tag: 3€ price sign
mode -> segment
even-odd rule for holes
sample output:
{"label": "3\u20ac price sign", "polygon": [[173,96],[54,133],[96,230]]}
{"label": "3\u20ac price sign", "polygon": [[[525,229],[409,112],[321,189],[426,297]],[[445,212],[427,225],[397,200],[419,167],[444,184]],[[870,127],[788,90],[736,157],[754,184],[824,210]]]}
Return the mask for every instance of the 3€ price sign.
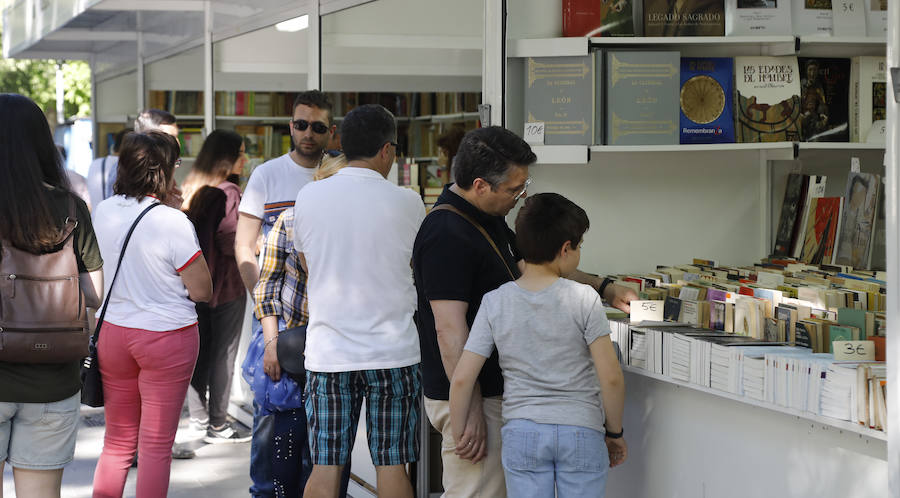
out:
{"label": "3\u20ac price sign", "polygon": [[663,314],[664,308],[664,301],[660,300],[639,300],[630,302],[630,323],[637,323],[647,321],[660,322],[664,320]]}
{"label": "3\u20ac price sign", "polygon": [[866,24],[864,0],[832,0],[833,35],[846,37],[853,36],[866,36]]}
{"label": "3\u20ac price sign", "polygon": [[875,347],[873,341],[833,341],[832,346],[835,361],[875,361]]}
{"label": "3\u20ac price sign", "polygon": [[524,141],[528,142],[526,143],[544,145],[545,127],[545,122],[527,122],[525,125]]}

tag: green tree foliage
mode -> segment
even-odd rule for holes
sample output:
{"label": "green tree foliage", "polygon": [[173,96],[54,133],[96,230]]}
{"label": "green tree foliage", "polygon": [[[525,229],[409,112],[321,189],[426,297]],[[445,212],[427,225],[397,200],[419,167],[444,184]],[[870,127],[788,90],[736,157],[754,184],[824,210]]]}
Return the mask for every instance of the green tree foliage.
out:
{"label": "green tree foliage", "polygon": [[[56,78],[57,62],[52,60],[4,59],[0,59],[0,93],[17,93],[27,96],[33,100],[48,114],[56,111]],[[64,61],[62,65],[65,118],[90,116],[90,72],[88,64],[81,61]],[[2,40],[2,31],[0,31],[0,40]]]}

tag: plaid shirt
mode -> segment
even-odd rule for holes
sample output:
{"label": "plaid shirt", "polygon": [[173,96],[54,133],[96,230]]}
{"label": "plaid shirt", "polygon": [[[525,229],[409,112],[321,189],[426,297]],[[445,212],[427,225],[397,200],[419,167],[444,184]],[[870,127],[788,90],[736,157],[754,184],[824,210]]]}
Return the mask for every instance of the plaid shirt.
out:
{"label": "plaid shirt", "polygon": [[293,250],[292,234],[293,228],[293,209],[286,209],[281,213],[267,236],[263,250],[259,279],[253,291],[253,297],[255,304],[254,312],[258,320],[266,316],[279,316],[287,329],[308,323],[308,301],[306,293],[307,276],[300,265],[297,252]]}

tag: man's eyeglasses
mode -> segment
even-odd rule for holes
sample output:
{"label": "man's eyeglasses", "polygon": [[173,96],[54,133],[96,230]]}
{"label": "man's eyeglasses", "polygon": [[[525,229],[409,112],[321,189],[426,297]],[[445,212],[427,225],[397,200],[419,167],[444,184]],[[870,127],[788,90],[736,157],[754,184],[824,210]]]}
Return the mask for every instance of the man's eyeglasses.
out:
{"label": "man's eyeglasses", "polygon": [[317,121],[311,122],[301,119],[292,120],[292,125],[295,130],[300,131],[305,131],[311,126],[314,133],[320,134],[324,134],[328,132],[328,127],[326,124]]}
{"label": "man's eyeglasses", "polygon": [[533,180],[530,176],[525,182],[521,191],[519,191],[517,195],[514,198],[515,201],[518,201],[526,192],[529,186],[533,183]]}

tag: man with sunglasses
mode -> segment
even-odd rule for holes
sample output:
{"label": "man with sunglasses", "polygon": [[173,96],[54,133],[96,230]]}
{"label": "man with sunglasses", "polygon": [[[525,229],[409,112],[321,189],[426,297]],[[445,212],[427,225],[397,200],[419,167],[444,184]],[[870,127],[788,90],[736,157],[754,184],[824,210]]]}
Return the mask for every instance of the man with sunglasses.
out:
{"label": "man with sunglasses", "polygon": [[[290,152],[260,165],[251,174],[239,207],[239,217],[235,239],[235,255],[244,285],[251,293],[259,278],[260,271],[257,260],[257,243],[260,233],[267,235],[281,212],[292,207],[300,189],[310,182],[328,144],[335,132],[332,116],[333,105],[325,94],[316,89],[299,93],[294,102],[290,130],[293,148]],[[273,407],[254,402],[255,408],[250,463],[250,474],[253,484],[250,489],[251,497],[274,497],[271,457],[272,453]],[[260,343],[267,349],[275,350],[278,330],[264,330],[254,317],[251,344]],[[245,378],[249,369],[263,367],[244,363]]]}
{"label": "man with sunglasses", "polygon": [[[418,299],[418,327],[422,357],[422,378],[426,413],[431,423],[442,435],[443,484],[446,497],[485,496],[503,498],[506,493],[500,450],[501,408],[503,381],[496,350],[486,361],[473,394],[465,429],[460,441],[454,441],[449,416],[449,382],[461,354],[484,294],[519,277],[524,263],[516,247],[514,233],[503,219],[526,193],[532,182],[527,169],[537,160],[529,145],[509,130],[495,126],[472,130],[463,137],[453,167],[454,183],[446,187],[420,228],[413,249],[413,269]],[[631,300],[638,297],[629,289],[611,284],[607,280],[575,270],[568,278],[593,286],[614,306],[627,311]]]}

